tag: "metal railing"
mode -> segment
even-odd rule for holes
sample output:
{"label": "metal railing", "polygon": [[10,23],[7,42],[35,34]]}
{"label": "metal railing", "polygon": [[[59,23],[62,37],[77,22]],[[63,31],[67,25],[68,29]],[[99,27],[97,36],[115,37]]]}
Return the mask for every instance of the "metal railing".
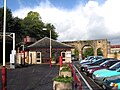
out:
{"label": "metal railing", "polygon": [[74,81],[74,85],[76,89],[78,86],[79,90],[82,90],[82,85],[80,80],[76,74],[74,69],[73,68],[72,64],[70,63],[69,62],[69,66],[72,72],[73,77]]}

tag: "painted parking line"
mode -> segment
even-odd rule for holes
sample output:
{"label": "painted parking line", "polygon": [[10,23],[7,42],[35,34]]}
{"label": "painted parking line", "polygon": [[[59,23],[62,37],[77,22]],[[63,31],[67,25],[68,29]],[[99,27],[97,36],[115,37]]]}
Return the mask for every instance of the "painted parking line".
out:
{"label": "painted parking line", "polygon": [[93,90],[91,87],[81,74],[77,68],[73,65],[73,66],[77,71],[78,73],[81,77],[89,89],[89,90]]}

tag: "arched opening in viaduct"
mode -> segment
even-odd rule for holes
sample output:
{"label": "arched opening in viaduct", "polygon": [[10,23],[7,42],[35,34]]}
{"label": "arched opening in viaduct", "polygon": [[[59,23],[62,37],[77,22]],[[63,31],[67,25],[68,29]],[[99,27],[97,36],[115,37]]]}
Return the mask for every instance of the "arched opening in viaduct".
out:
{"label": "arched opening in viaduct", "polygon": [[83,46],[81,52],[82,50],[81,55],[82,53],[82,59],[83,59],[89,56],[93,56],[94,55],[94,51],[92,46],[88,45],[84,45],[86,46]]}
{"label": "arched opening in viaduct", "polygon": [[99,48],[97,50],[97,56],[103,56],[103,49]]}

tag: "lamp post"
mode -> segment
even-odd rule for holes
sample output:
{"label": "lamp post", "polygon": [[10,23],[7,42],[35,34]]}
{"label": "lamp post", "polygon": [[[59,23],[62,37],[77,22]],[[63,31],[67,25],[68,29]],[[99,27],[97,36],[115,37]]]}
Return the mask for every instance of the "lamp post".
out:
{"label": "lamp post", "polygon": [[[13,39],[13,47],[12,51],[10,55],[10,67],[11,69],[15,69],[15,60],[16,62],[15,57],[16,53],[15,46],[15,33],[10,33],[10,35],[6,35]],[[11,37],[11,35],[12,35],[12,36]]]}
{"label": "lamp post", "polygon": [[[10,33],[10,35],[8,35],[9,37],[13,39],[13,50],[15,50],[15,33]],[[11,36],[12,35],[14,36]]]}
{"label": "lamp post", "polygon": [[[51,66],[51,62],[52,58],[51,49],[52,49],[51,42],[51,29],[50,32],[50,68]],[[43,28],[43,30],[47,30],[47,28]]]}
{"label": "lamp post", "polygon": [[6,90],[7,89],[6,82],[6,72],[5,59],[5,36],[6,32],[5,34],[6,30],[6,0],[4,0],[4,17],[3,30],[3,61],[2,74],[2,90]]}

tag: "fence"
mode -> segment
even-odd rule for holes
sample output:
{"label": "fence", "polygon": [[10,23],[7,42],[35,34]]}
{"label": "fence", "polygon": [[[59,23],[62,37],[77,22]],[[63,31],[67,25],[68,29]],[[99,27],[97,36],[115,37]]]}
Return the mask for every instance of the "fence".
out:
{"label": "fence", "polygon": [[76,74],[74,69],[73,68],[71,63],[69,63],[70,69],[71,69],[74,80],[74,84],[76,88],[79,87],[79,90],[82,90],[82,85],[80,80]]}

